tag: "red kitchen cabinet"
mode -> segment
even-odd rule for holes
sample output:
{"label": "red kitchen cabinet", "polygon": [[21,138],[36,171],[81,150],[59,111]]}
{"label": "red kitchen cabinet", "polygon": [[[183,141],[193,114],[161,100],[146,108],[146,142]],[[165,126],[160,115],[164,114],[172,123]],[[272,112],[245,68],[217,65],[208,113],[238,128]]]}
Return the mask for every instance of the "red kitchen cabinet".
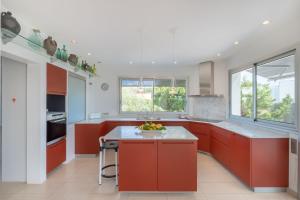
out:
{"label": "red kitchen cabinet", "polygon": [[250,170],[250,138],[247,138],[237,134],[234,134],[232,138],[231,155],[231,169],[234,174],[241,180],[248,185],[252,184],[251,183],[251,180],[250,175],[251,177]]}
{"label": "red kitchen cabinet", "polygon": [[76,124],[75,127],[75,154],[95,154],[99,153],[99,138],[101,135],[101,131],[103,127],[103,124]]}
{"label": "red kitchen cabinet", "polygon": [[210,131],[211,127],[210,124],[197,122],[191,122],[190,125],[189,129],[191,133],[193,133],[197,138],[198,136],[198,150],[206,152],[210,152]]}
{"label": "red kitchen cabinet", "polygon": [[67,71],[52,64],[47,63],[47,94],[62,95],[66,95],[67,93]]}
{"label": "red kitchen cabinet", "polygon": [[66,140],[64,139],[60,141],[51,145],[47,146],[46,154],[46,170],[48,174],[50,172],[64,162],[66,159]]}
{"label": "red kitchen cabinet", "polygon": [[225,167],[230,168],[230,150],[228,146],[224,144],[214,137],[211,141],[211,152],[214,158],[224,165]]}
{"label": "red kitchen cabinet", "polygon": [[213,127],[211,134],[211,152],[215,159],[217,160],[225,166],[243,182],[251,188],[262,187],[288,187],[288,163],[289,156],[288,152],[289,146],[289,141],[286,137],[282,139],[278,138],[248,138],[224,129],[217,127]]}
{"label": "red kitchen cabinet", "polygon": [[138,141],[119,141],[119,191],[153,191],[157,190],[157,142],[149,140],[150,141]]}
{"label": "red kitchen cabinet", "polygon": [[251,153],[250,157],[251,161],[250,160],[251,174],[251,187],[288,187],[288,181],[289,159],[289,138],[252,138],[251,141]]}
{"label": "red kitchen cabinet", "polygon": [[197,191],[197,141],[158,141],[158,191]]}

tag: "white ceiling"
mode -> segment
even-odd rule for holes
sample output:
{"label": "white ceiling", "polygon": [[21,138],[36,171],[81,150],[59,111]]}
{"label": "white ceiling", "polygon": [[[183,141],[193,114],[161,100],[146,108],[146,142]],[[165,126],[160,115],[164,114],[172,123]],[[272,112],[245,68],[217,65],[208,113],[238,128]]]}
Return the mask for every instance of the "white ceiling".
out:
{"label": "white ceiling", "polygon": [[[60,41],[70,44],[70,40],[75,39],[78,44],[71,46],[74,51],[86,56],[88,52],[93,53],[88,59],[94,62],[101,60],[104,64],[121,65],[128,65],[129,60],[139,65],[140,61],[140,30],[143,29],[143,63],[148,64],[155,60],[156,64],[172,64],[173,59],[172,52],[172,35],[169,30],[176,28],[175,43],[176,59],[180,65],[188,65],[215,58],[218,52],[224,56],[229,56],[227,52],[232,52],[234,41],[238,40],[242,44],[249,36],[255,34],[265,28],[271,29],[282,24],[291,18],[300,17],[300,0],[190,0],[75,0],[2,0],[2,5],[24,20]],[[270,20],[271,24],[264,26],[260,23],[265,20]]]}

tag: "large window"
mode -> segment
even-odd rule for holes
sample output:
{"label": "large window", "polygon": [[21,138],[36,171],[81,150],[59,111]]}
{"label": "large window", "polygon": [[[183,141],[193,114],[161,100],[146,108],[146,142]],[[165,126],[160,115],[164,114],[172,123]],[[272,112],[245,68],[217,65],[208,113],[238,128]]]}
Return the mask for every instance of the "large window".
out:
{"label": "large window", "polygon": [[123,112],[184,112],[186,104],[186,80],[168,79],[143,79],[122,78],[120,81],[120,111]]}
{"label": "large window", "polygon": [[267,122],[284,125],[295,125],[296,121],[295,80],[295,53],[294,51],[273,58],[256,64],[252,67],[248,69],[231,73],[231,116],[249,118],[256,121]]}

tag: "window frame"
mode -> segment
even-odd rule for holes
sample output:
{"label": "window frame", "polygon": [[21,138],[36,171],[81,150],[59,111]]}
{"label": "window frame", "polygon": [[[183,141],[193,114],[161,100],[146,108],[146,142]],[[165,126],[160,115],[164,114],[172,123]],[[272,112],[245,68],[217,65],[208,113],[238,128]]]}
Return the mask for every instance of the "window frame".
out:
{"label": "window frame", "polygon": [[[299,115],[297,111],[296,110],[295,119],[295,123],[289,123],[277,121],[268,120],[260,119],[257,118],[257,68],[262,65],[274,61],[290,56],[294,55],[295,57],[295,85],[294,89],[295,95],[295,107],[298,111],[299,101],[297,87],[299,83],[296,77],[298,77],[299,73],[299,72],[296,59],[297,54],[296,49],[294,49],[289,51],[255,63],[242,68],[235,69],[229,70],[229,119],[231,119],[239,122],[243,122],[254,123],[258,125],[279,129],[289,130],[293,131],[297,131],[298,125]],[[253,69],[253,73],[252,82],[253,85],[252,114],[249,118],[236,115],[232,115],[232,75],[234,74],[251,68]]]}
{"label": "window frame", "polygon": [[[122,80],[140,80],[140,78],[138,77],[120,77],[118,78],[119,84],[119,93],[118,91],[119,99],[119,114],[148,114],[150,113],[156,115],[164,115],[162,114],[168,115],[172,115],[187,114],[188,108],[188,78],[179,77],[175,77],[175,81],[178,80],[184,80],[185,82],[186,91],[185,100],[185,107],[183,112],[173,112],[157,111],[141,112],[134,112],[122,111]],[[172,78],[168,77],[157,77],[155,78],[143,77],[143,79],[148,80],[153,80],[153,86],[152,99],[154,102],[154,96],[155,80],[172,80]]]}

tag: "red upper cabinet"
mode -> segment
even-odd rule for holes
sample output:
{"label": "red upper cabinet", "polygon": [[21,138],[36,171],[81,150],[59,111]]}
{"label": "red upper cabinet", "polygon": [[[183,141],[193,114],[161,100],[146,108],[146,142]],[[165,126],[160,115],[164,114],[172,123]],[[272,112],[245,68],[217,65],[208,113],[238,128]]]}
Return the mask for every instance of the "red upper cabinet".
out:
{"label": "red upper cabinet", "polygon": [[47,94],[64,95],[68,94],[67,93],[67,71],[52,64],[47,63]]}

